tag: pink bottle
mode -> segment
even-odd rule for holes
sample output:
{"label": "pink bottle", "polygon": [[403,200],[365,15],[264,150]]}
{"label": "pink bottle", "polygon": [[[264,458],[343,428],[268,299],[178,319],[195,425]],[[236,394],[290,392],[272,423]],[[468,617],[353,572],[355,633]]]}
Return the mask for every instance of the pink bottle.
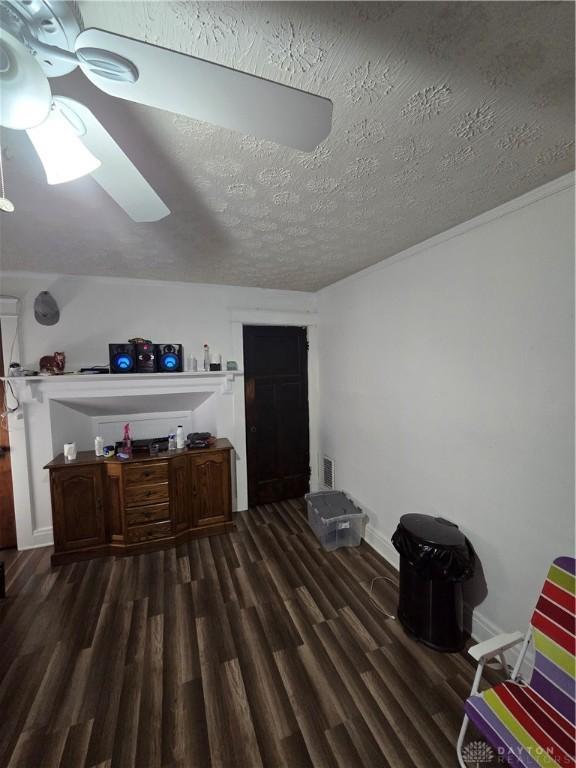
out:
{"label": "pink bottle", "polygon": [[124,432],[123,441],[122,452],[128,456],[132,456],[132,440],[130,432],[130,424],[128,423],[124,425]]}

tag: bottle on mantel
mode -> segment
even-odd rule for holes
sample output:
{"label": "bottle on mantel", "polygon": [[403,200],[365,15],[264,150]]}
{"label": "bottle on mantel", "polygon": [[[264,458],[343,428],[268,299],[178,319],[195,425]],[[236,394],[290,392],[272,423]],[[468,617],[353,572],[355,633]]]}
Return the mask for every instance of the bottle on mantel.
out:
{"label": "bottle on mantel", "polygon": [[185,446],[185,439],[183,427],[182,425],[178,425],[176,432],[176,449],[183,449]]}
{"label": "bottle on mantel", "polygon": [[132,456],[132,440],[130,430],[130,424],[128,423],[124,425],[124,432],[122,449],[122,453],[130,457]]}

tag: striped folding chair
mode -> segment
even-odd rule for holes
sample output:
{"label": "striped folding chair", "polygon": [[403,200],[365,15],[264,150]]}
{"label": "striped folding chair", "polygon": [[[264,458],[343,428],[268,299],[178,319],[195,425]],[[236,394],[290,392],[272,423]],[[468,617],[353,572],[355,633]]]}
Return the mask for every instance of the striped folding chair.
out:
{"label": "striped folding chair", "polygon": [[[465,715],[457,747],[460,768],[467,768],[467,762],[476,767],[479,760],[489,762],[494,752],[511,766],[529,768],[576,768],[575,713],[575,583],[576,559],[569,557],[560,557],[552,564],[525,636],[518,632],[495,637],[469,649],[469,654],[479,662],[471,693],[465,704]],[[506,670],[504,651],[521,642],[521,651],[510,679],[482,692],[478,690],[484,665],[489,659],[498,657]],[[534,645],[535,657],[530,683],[526,685],[518,680],[519,671],[531,639]],[[464,747],[464,741],[469,722],[473,723],[489,744],[481,757],[483,743],[475,742]]]}

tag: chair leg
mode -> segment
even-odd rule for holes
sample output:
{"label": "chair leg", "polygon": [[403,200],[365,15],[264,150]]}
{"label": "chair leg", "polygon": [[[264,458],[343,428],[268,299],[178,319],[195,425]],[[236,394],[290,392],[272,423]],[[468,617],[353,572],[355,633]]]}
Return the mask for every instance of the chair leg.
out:
{"label": "chair leg", "polygon": [[464,717],[457,744],[457,754],[460,768],[467,768],[467,766],[463,759],[462,754],[462,750],[469,722],[469,719],[467,715],[464,715]]}

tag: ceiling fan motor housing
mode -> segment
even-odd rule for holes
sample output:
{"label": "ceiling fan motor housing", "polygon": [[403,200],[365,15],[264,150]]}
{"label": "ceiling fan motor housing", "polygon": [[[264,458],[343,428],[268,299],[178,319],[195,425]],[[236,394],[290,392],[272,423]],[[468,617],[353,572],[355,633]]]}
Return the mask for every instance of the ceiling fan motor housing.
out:
{"label": "ceiling fan motor housing", "polygon": [[[78,64],[74,57],[63,57],[52,55],[44,46],[51,46],[56,49],[72,52],[74,48],[74,43],[82,28],[81,18],[73,3],[62,0],[4,0],[0,4],[0,26],[27,46],[34,55],[48,77],[57,77],[70,73]],[[41,44],[35,47],[35,41]]]}

